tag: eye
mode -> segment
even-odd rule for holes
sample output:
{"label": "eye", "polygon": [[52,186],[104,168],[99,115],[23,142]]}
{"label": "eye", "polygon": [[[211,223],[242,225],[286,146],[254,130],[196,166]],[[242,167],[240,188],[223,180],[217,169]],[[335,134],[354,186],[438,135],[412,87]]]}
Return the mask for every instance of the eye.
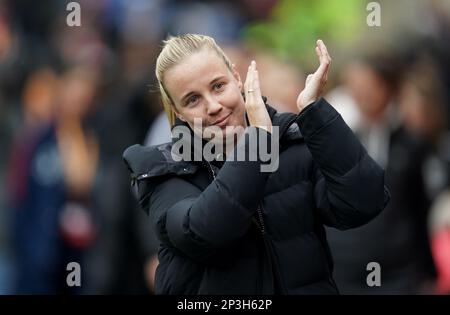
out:
{"label": "eye", "polygon": [[190,96],[187,100],[186,105],[188,106],[192,106],[196,104],[198,102],[199,98],[197,95],[194,95]]}
{"label": "eye", "polygon": [[213,86],[213,88],[215,91],[219,91],[223,90],[223,88],[225,85],[225,83],[221,82],[217,83],[216,82]]}

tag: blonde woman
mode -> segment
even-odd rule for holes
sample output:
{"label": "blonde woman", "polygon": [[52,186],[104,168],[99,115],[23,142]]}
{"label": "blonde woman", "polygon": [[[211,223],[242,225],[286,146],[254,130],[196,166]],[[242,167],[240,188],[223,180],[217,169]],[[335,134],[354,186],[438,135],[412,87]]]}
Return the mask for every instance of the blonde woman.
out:
{"label": "blonde woman", "polygon": [[[324,231],[324,224],[341,229],[349,229],[365,224],[382,211],[389,199],[389,194],[384,185],[384,171],[372,160],[336,111],[321,96],[332,61],[323,42],[317,41],[316,51],[320,64],[316,72],[307,77],[305,87],[297,99],[298,115],[288,113],[278,114],[264,99],[259,88],[259,76],[255,61],[250,64],[244,84],[231,62],[212,38],[193,33],[167,39],[156,63],[156,73],[164,106],[175,137],[172,142],[154,147],[132,146],[124,152],[124,159],[131,173],[133,185],[142,208],[148,212],[160,241],[155,289],[157,294],[334,294],[339,293],[332,277],[332,261]],[[213,143],[225,143],[234,145],[216,146],[213,159],[195,154],[204,152]],[[271,161],[264,159],[257,145],[264,142],[269,149]],[[174,150],[180,141],[191,144],[194,150]],[[240,159],[237,152],[243,152],[246,158],[256,150],[256,158]],[[276,167],[268,171],[261,170],[274,160]],[[177,128],[188,129],[190,134],[176,132]],[[240,127],[243,132],[233,133],[235,127]]]}

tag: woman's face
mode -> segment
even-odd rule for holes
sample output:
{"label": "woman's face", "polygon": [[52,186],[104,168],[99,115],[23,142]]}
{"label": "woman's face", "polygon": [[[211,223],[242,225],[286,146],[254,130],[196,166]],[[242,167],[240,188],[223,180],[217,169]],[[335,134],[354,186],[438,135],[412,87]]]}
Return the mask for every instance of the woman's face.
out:
{"label": "woman's face", "polygon": [[391,88],[370,66],[359,63],[352,63],[345,72],[346,78],[346,82],[345,83],[350,93],[353,97],[361,113],[367,118],[371,120],[377,120],[379,119],[389,103],[391,96]]}
{"label": "woman's face", "polygon": [[[245,104],[241,93],[242,83],[239,75],[236,70],[230,71],[221,58],[215,52],[210,49],[204,49],[184,59],[182,62],[166,71],[164,79],[165,87],[171,98],[174,103],[174,109],[177,115],[181,120],[186,121],[198,136],[199,134],[212,126],[216,126],[220,128],[225,138],[231,131],[224,128],[227,126],[238,126],[245,127]],[[198,128],[194,128],[194,119],[199,119],[202,124],[202,131]]]}

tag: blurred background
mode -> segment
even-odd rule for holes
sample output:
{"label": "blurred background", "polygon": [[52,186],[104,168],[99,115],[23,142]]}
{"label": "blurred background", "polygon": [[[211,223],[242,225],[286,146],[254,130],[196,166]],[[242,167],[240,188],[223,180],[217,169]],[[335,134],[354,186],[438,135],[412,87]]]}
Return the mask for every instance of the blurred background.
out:
{"label": "blurred background", "polygon": [[[0,294],[152,294],[158,245],[148,220],[130,193],[128,172],[122,160],[123,149],[135,143],[150,145],[170,141],[170,132],[155,85],[154,68],[161,41],[170,34],[199,33],[214,36],[244,77],[249,60],[255,59],[258,63],[263,93],[274,107],[283,112],[296,112],[295,100],[304,83],[304,77],[318,66],[314,50],[316,39],[323,38],[334,61],[325,97],[342,115],[376,161],[386,169],[386,181],[393,195],[388,208],[367,226],[344,232],[328,229],[328,238],[334,258],[336,282],[343,294],[450,294],[450,139],[449,135],[450,77],[450,0],[412,0],[380,1],[381,26],[368,26],[368,0],[237,0],[233,1],[155,0],[80,0],[81,26],[67,26],[67,0],[0,0]],[[81,267],[81,287],[67,287],[68,262],[78,262]],[[368,262],[378,262],[381,267],[381,287],[367,287]]]}

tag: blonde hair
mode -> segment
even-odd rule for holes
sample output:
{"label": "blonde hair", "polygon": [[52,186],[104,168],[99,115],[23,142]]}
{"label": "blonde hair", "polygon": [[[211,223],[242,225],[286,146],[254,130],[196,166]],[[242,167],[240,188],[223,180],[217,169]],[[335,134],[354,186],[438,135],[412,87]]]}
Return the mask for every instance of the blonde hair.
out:
{"label": "blonde hair", "polygon": [[233,71],[232,64],[223,51],[216,43],[214,39],[206,35],[192,34],[186,34],[174,37],[170,36],[168,39],[163,41],[163,47],[157,59],[155,72],[158,82],[162,102],[171,127],[174,125],[176,117],[175,112],[173,109],[174,103],[163,83],[165,71],[179,64],[184,59],[189,56],[204,49],[210,49],[218,54],[218,56],[222,59],[229,70]]}

